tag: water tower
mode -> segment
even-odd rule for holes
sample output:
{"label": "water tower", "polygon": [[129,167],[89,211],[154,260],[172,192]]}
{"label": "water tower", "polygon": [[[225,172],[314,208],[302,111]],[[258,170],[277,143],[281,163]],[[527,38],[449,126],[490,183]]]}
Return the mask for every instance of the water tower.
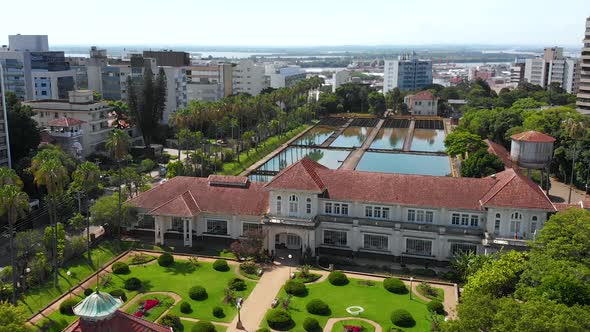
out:
{"label": "water tower", "polygon": [[555,140],[555,138],[540,132],[534,131],[527,131],[511,136],[512,141],[510,155],[513,162],[516,166],[527,169],[527,174],[530,178],[532,168],[541,170],[542,181],[553,155],[553,147]]}

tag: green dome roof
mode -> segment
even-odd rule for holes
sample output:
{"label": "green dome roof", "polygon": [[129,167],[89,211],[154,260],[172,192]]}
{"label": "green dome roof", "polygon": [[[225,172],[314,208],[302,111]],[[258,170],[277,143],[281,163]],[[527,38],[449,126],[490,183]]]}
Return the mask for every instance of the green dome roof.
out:
{"label": "green dome roof", "polygon": [[115,313],[124,302],[119,298],[115,298],[107,293],[96,291],[87,297],[81,302],[73,308],[73,313],[83,319],[90,320],[100,320],[108,318],[114,313]]}

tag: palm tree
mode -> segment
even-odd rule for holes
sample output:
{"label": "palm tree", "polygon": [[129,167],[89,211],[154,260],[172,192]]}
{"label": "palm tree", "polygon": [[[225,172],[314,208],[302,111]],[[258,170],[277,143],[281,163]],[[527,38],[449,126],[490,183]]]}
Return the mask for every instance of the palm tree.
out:
{"label": "palm tree", "polygon": [[[57,275],[58,266],[57,259],[57,231],[56,227],[57,221],[56,202],[57,194],[61,193],[68,180],[68,173],[67,169],[58,158],[46,159],[43,163],[34,163],[32,161],[31,171],[34,177],[34,182],[39,186],[45,186],[48,200],[50,223],[53,229],[53,248],[54,252],[52,253],[54,270],[54,286],[57,286],[58,282]],[[38,157],[34,156],[33,161]],[[33,169],[34,164],[36,168]]]}
{"label": "palm tree", "polygon": [[108,137],[106,142],[106,146],[109,151],[117,163],[118,173],[118,210],[117,214],[118,218],[117,223],[117,241],[120,237],[121,217],[121,207],[122,203],[121,190],[121,163],[127,156],[130,143],[130,139],[128,135],[124,131],[120,130],[113,130]]}
{"label": "palm tree", "polygon": [[29,205],[28,203],[29,199],[26,193],[22,192],[20,188],[12,184],[6,184],[0,190],[0,215],[7,215],[7,217],[9,228],[10,239],[9,243],[10,251],[10,257],[12,269],[12,278],[13,288],[12,303],[16,305],[17,273],[17,269],[15,265],[14,240],[14,231],[13,229],[14,225],[19,218],[25,217],[29,209]]}
{"label": "palm tree", "polygon": [[568,118],[563,124],[568,135],[574,142],[572,146],[572,165],[570,182],[568,200],[568,204],[571,203],[572,188],[574,184],[575,165],[577,154],[577,148],[578,142],[582,140],[586,133],[586,129],[584,123],[576,120],[572,118]]}
{"label": "palm tree", "polygon": [[[85,193],[87,197],[90,197],[89,193],[95,188],[97,187],[99,179],[100,174],[100,170],[98,166],[91,162],[86,161],[78,166],[78,168],[74,171],[72,175],[73,181],[70,187],[72,189],[80,194],[81,192]],[[91,265],[92,261],[91,259],[90,244],[89,223],[88,208],[87,204],[87,215],[86,219],[87,223],[86,231],[87,241],[87,249],[88,259]],[[81,205],[79,204],[79,210]]]}
{"label": "palm tree", "polygon": [[17,174],[16,171],[10,168],[4,167],[0,167],[0,187],[2,187],[9,184],[17,186],[17,187],[22,189],[23,185],[23,182]]}

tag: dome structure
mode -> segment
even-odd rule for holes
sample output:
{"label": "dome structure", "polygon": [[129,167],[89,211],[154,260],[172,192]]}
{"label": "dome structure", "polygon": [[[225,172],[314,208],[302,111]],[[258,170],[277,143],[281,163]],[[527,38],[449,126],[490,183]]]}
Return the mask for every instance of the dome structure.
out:
{"label": "dome structure", "polygon": [[73,308],[74,314],[83,320],[94,321],[104,320],[109,318],[122,306],[123,302],[120,298],[115,298],[109,294],[101,291],[97,291],[91,294]]}
{"label": "dome structure", "polygon": [[512,141],[510,155],[512,161],[521,167],[531,169],[545,169],[551,160],[553,155],[553,145],[555,141],[555,138],[537,131],[529,131],[516,134],[511,136]]}

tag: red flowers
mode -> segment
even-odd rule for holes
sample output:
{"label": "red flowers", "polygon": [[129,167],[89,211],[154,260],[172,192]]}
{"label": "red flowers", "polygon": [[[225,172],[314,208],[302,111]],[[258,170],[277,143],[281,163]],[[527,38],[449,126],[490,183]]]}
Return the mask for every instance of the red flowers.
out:
{"label": "red flowers", "polygon": [[145,303],[140,304],[140,307],[138,311],[134,313],[134,316],[139,317],[143,317],[147,311],[148,311],[159,304],[160,302],[159,300],[155,299],[149,299],[144,302]]}

